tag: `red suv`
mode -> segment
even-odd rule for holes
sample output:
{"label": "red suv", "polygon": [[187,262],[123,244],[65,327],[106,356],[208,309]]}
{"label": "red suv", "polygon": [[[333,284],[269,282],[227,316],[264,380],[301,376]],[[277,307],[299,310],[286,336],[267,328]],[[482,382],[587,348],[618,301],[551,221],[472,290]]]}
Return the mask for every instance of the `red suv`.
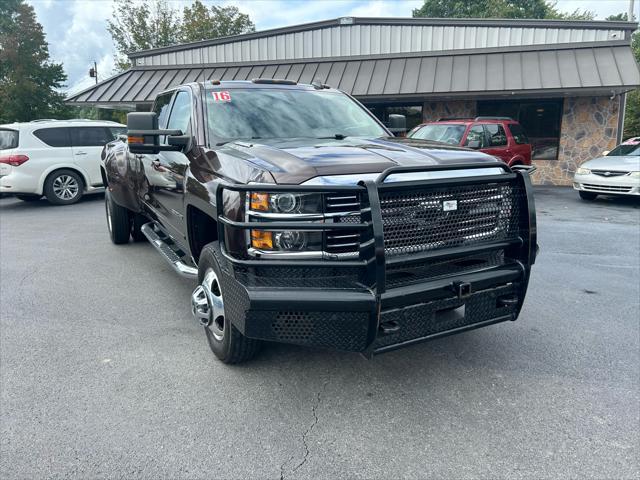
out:
{"label": "red suv", "polygon": [[419,125],[409,132],[408,137],[418,139],[440,142],[472,148],[497,157],[509,165],[531,165],[531,145],[521,125],[516,121],[508,117],[490,117],[482,116],[474,118],[444,118],[437,121]]}

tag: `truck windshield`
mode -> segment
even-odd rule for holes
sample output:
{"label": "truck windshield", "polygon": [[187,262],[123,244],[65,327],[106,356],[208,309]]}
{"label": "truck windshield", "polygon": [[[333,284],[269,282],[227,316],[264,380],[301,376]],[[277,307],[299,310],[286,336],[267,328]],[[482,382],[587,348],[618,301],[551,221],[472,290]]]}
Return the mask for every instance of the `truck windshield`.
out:
{"label": "truck windshield", "polygon": [[275,89],[260,89],[252,88],[247,90],[231,89],[226,91],[216,90],[206,90],[208,125],[212,144],[222,144],[231,140],[240,139],[298,138],[304,137],[319,138],[366,137],[388,136],[387,132],[359,105],[347,96],[336,92]]}
{"label": "truck windshield", "polygon": [[460,142],[467,126],[458,124],[428,124],[412,132],[408,136],[411,138],[433,141],[458,145]]}

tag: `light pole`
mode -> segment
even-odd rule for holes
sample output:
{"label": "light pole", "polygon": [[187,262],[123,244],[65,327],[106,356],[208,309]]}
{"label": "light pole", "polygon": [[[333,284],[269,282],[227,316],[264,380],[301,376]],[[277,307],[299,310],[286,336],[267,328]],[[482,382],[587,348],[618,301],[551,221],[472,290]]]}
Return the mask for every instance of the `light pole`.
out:
{"label": "light pole", "polygon": [[97,64],[94,60],[94,64],[93,68],[90,68],[89,72],[89,76],[93,78],[95,78],[95,82],[97,85],[98,81],[98,75],[97,68]]}

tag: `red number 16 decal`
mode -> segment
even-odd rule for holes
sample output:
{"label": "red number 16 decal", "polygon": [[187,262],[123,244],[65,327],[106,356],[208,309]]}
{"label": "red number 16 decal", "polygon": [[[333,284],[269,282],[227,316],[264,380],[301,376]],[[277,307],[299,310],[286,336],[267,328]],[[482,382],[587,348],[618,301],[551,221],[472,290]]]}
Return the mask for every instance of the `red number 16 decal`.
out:
{"label": "red number 16 decal", "polygon": [[229,92],[227,91],[215,91],[211,93],[215,102],[227,102],[231,101],[231,96]]}

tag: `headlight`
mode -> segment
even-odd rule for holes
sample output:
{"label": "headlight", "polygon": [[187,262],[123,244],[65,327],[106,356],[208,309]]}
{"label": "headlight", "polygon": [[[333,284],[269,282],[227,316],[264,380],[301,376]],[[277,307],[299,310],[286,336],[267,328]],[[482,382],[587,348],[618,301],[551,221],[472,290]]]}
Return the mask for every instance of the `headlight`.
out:
{"label": "headlight", "polygon": [[632,171],[627,174],[631,177],[638,178],[640,178],[640,171]]}
{"label": "headlight", "polygon": [[[272,193],[252,192],[249,197],[247,213],[249,221],[256,220],[262,222],[289,222],[296,221],[307,222],[315,220],[308,218],[309,214],[316,215],[321,215],[323,211],[322,195],[314,193],[313,194],[284,192]],[[281,252],[322,251],[322,231],[300,231],[296,230],[278,231],[261,230],[253,229],[250,233],[250,244],[253,249]]]}
{"label": "headlight", "polygon": [[268,193],[252,192],[250,196],[249,206],[249,210],[258,212],[290,214],[307,213],[317,214],[322,213],[322,198],[320,194],[299,194],[286,192],[269,194]]}
{"label": "headlight", "polygon": [[579,167],[576,171],[575,173],[578,175],[587,175],[591,173],[591,170],[583,167]]}

